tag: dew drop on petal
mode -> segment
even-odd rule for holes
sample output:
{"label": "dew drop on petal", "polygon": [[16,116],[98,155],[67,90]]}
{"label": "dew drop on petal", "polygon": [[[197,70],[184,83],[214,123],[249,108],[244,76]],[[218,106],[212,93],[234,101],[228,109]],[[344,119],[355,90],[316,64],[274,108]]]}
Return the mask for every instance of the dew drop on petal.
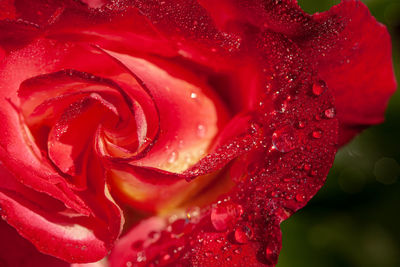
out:
{"label": "dew drop on petal", "polygon": [[326,84],[323,80],[319,80],[314,83],[312,87],[312,91],[314,95],[319,96],[323,94],[326,90]]}
{"label": "dew drop on petal", "polygon": [[212,224],[216,230],[220,231],[224,231],[225,230],[230,226],[235,223],[239,216],[240,217],[243,213],[243,209],[241,205],[237,205],[233,203],[222,203],[220,204],[216,204],[212,205],[211,214],[211,220]]}
{"label": "dew drop on petal", "polygon": [[330,109],[326,109],[324,112],[325,117],[329,119],[331,119],[335,117],[336,113],[334,108],[328,108]]}
{"label": "dew drop on petal", "polygon": [[153,243],[159,240],[161,236],[161,233],[160,232],[152,231],[148,234],[148,239],[149,237],[148,241],[152,243]]}
{"label": "dew drop on petal", "polygon": [[275,149],[281,152],[288,152],[294,149],[298,146],[298,137],[297,137],[295,129],[292,129],[294,128],[290,126],[286,126],[282,128],[275,131],[272,135],[272,142]]}
{"label": "dew drop on petal", "polygon": [[267,261],[271,263],[275,262],[277,255],[274,251],[270,246],[267,246],[265,250],[265,254]]}
{"label": "dew drop on petal", "polygon": [[246,225],[242,225],[238,227],[237,227],[234,233],[235,240],[239,243],[244,244],[248,242],[253,238],[253,231],[250,226]]}
{"label": "dew drop on petal", "polygon": [[198,221],[200,214],[200,208],[196,206],[194,206],[187,210],[186,214],[186,218],[192,222],[192,223],[196,223]]}
{"label": "dew drop on petal", "polygon": [[313,169],[310,173],[311,176],[316,176],[318,172],[318,171],[314,169],[314,171]]}
{"label": "dew drop on petal", "polygon": [[303,170],[304,169],[306,171],[310,171],[311,169],[311,165],[309,164],[304,164]]}
{"label": "dew drop on petal", "polygon": [[322,136],[322,130],[318,129],[316,131],[315,129],[312,133],[312,137],[316,139],[320,139]]}
{"label": "dew drop on petal", "polygon": [[170,260],[171,259],[171,255],[167,253],[163,255],[161,259],[162,259],[162,262],[166,262]]}
{"label": "dew drop on petal", "polygon": [[192,92],[190,96],[192,99],[196,99],[197,98],[197,94],[194,92]]}
{"label": "dew drop on petal", "polygon": [[303,121],[298,121],[297,126],[300,130],[301,129],[305,128],[305,122]]}
{"label": "dew drop on petal", "polygon": [[138,252],[137,255],[137,262],[145,262],[147,259],[144,253],[145,252]]}
{"label": "dew drop on petal", "polygon": [[305,196],[301,194],[297,194],[295,198],[297,200],[295,201],[302,202],[305,200]]}
{"label": "dew drop on petal", "polygon": [[234,249],[233,252],[236,254],[240,254],[241,252],[241,248],[236,248],[238,249]]}

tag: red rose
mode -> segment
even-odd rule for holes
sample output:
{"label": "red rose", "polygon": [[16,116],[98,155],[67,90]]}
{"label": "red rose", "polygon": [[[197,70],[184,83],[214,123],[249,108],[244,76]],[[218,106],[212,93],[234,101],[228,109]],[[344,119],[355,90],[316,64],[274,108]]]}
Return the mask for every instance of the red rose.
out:
{"label": "red rose", "polygon": [[[113,266],[231,266],[272,266],[276,263],[281,244],[280,223],[306,204],[322,185],[332,163],[337,148],[365,126],[381,122],[386,103],[396,87],[392,68],[390,40],[386,29],[373,19],[364,5],[357,1],[345,1],[327,12],[311,16],[304,13],[294,1],[241,0],[100,1],[10,0],[1,2],[0,21],[0,131],[0,211],[4,220],[0,225],[2,236],[0,262],[13,266],[51,266],[98,261],[112,252],[105,260]],[[21,237],[32,243],[40,253]]]}

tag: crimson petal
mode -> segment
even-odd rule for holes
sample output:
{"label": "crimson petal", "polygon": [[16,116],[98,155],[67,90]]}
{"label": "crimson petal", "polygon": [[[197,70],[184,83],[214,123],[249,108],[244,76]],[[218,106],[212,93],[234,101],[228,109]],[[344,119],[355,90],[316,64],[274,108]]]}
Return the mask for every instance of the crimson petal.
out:
{"label": "crimson petal", "polygon": [[385,26],[377,22],[363,3],[355,0],[346,0],[325,13],[312,15],[312,22],[305,32],[294,39],[311,59],[316,69],[334,93],[338,116],[341,126],[340,144],[343,144],[350,140],[356,133],[368,126],[383,122],[385,109],[391,96],[397,87],[392,64],[391,43],[389,34]]}
{"label": "crimson petal", "polygon": [[66,267],[70,266],[70,264],[53,257],[41,253],[29,242],[20,236],[15,229],[10,226],[4,221],[0,219],[0,235],[2,239],[8,241],[0,243],[0,266],[6,267],[17,266],[35,267],[39,266],[44,267]]}

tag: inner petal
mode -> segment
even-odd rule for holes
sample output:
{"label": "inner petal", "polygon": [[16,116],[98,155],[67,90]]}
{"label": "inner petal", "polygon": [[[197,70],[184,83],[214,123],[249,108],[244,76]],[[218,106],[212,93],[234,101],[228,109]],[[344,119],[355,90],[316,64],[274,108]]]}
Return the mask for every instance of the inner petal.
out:
{"label": "inner petal", "polygon": [[[114,123],[118,119],[115,114],[96,99],[91,97],[81,99],[80,101],[74,103],[67,108],[53,127],[50,132],[48,140],[48,152],[50,158],[62,172],[74,176],[81,172],[82,157],[93,139],[93,136],[99,126],[103,120],[109,123],[114,119]],[[113,117],[109,116],[111,112]]]}
{"label": "inner petal", "polygon": [[[156,64],[145,59],[107,51],[112,56],[121,62],[132,72],[141,78],[149,89],[160,112],[160,126],[161,130],[159,138],[155,145],[144,158],[132,163],[136,165],[156,168],[175,173],[184,171],[197,162],[207,153],[210,146],[219,131],[219,128],[226,123],[228,116],[223,104],[207,85],[198,80],[193,81],[193,77],[189,76],[190,82],[181,78],[172,76],[166,69],[172,71],[177,67],[172,65],[160,67]],[[184,70],[181,71],[186,74]]]}

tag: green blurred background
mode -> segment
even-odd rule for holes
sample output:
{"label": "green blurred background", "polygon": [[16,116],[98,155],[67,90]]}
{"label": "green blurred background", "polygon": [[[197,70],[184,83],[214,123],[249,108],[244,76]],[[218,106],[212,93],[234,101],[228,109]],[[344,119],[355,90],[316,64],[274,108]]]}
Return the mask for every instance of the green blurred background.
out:
{"label": "green blurred background", "polygon": [[[282,224],[283,238],[283,246],[277,267],[400,267],[400,125],[400,90],[391,99],[386,115],[386,120],[384,124],[372,127],[362,133],[349,144],[340,150],[328,177],[326,185],[306,207]],[[387,25],[393,40],[393,60],[398,81],[400,81],[400,0],[363,0],[377,20]],[[309,13],[321,12],[340,2],[339,0],[298,0],[299,4]]]}

